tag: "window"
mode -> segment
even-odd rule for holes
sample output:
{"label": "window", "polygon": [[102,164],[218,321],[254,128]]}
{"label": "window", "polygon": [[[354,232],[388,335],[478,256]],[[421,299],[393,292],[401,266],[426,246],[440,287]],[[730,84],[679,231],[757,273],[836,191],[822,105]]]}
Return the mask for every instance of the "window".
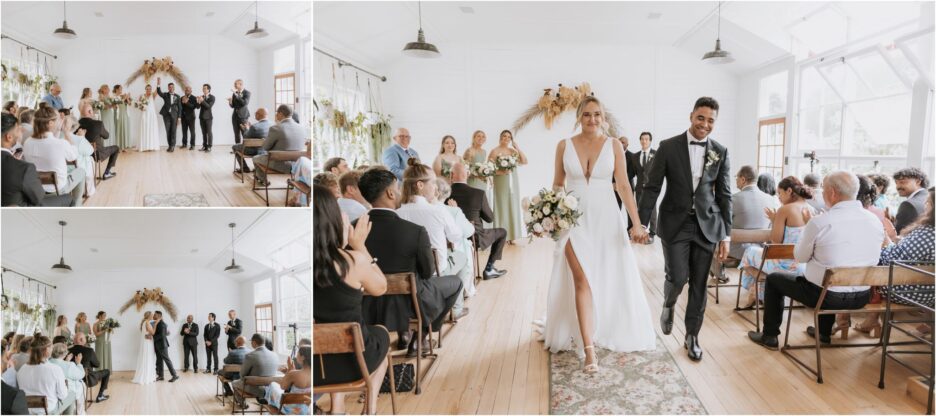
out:
{"label": "window", "polygon": [[271,279],[268,278],[254,283],[254,305],[259,304],[271,302],[273,301]]}
{"label": "window", "polygon": [[274,350],[275,352],[276,341],[273,335],[273,324],[274,320],[272,303],[267,303],[265,304],[255,305],[255,323],[257,332],[273,342]]}
{"label": "window", "polygon": [[298,338],[311,338],[311,293],[308,280],[311,269],[305,268],[295,272],[289,272],[280,276],[279,284],[280,298],[280,313],[277,322],[278,332],[282,334],[284,352],[291,352],[296,343]]}
{"label": "window", "polygon": [[759,87],[759,95],[758,116],[761,118],[787,113],[787,90],[788,71],[783,71],[778,73],[762,78]]}
{"label": "window", "polygon": [[759,124],[758,145],[758,162],[757,169],[759,173],[769,173],[776,179],[783,178],[785,118],[781,117],[771,119],[761,120]]}
{"label": "window", "polygon": [[274,108],[279,108],[280,105],[284,104],[290,107],[294,111],[296,110],[295,106],[296,102],[295,77],[295,73],[286,73],[286,74],[275,75],[274,95],[275,93],[275,103]]}

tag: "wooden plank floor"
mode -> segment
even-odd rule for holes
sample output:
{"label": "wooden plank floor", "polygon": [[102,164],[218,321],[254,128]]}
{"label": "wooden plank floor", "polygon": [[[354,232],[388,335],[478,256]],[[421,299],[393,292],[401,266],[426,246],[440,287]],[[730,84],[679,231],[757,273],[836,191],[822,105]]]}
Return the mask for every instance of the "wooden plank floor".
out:
{"label": "wooden plank floor", "polygon": [[[657,242],[650,246],[636,246],[635,251],[657,332],[710,414],[840,413],[921,414],[926,408],[906,396],[906,380],[912,373],[892,362],[888,363],[885,391],[877,388],[881,348],[823,349],[824,384],[817,384],[814,378],[780,353],[766,350],[749,342],[745,333],[754,328],[733,311],[735,293],[733,288],[722,289],[720,305],[710,297],[700,338],[705,354],[701,363],[689,361],[682,346],[685,330],[682,320],[687,295],[681,295],[672,335],[663,336],[656,321],[662,306],[663,256]],[[506,277],[480,283],[479,293],[466,303],[472,312],[454,327],[444,340],[438,359],[428,371],[421,395],[404,393],[397,396],[398,412],[405,414],[545,414],[549,412],[549,383],[548,354],[534,336],[531,321],[544,315],[551,268],[553,243],[548,240],[537,240],[529,245],[506,246],[504,259],[497,265],[510,271]],[[790,342],[800,344],[810,341],[804,329],[813,319],[802,310],[795,310]],[[389,394],[380,395],[378,409],[381,414],[391,414]],[[349,414],[361,413],[361,405],[349,398],[347,409]],[[863,334],[852,332],[848,342],[868,342]],[[807,360],[815,356],[809,351],[798,351]],[[319,403],[328,409],[327,396]],[[917,368],[929,366],[928,357]]]}
{"label": "wooden plank floor", "polygon": [[[104,402],[92,404],[87,410],[87,414],[96,415],[172,414],[180,415],[189,414],[231,414],[231,405],[228,399],[224,408],[214,396],[216,389],[216,376],[202,373],[194,374],[190,371],[185,373],[177,369],[180,379],[175,382],[162,381],[147,385],[132,384],[133,371],[120,371],[112,374],[107,391],[110,398]],[[248,411],[257,410],[257,406],[253,405]],[[94,395],[99,391],[97,385],[94,389]],[[248,403],[255,403],[255,399],[248,399]]]}
{"label": "wooden plank floor", "polygon": [[[143,207],[144,196],[148,194],[169,193],[203,193],[211,207],[231,207],[266,206],[262,199],[251,191],[252,174],[246,176],[244,184],[233,173],[233,157],[230,146],[214,146],[210,153],[193,150],[178,150],[168,154],[163,146],[159,151],[139,152],[132,150],[121,152],[117,162],[117,177],[98,183],[96,193],[84,202],[84,206],[101,207]],[[285,190],[270,190],[270,206],[283,207],[285,200]],[[271,176],[273,187],[283,187],[286,179],[284,175]]]}

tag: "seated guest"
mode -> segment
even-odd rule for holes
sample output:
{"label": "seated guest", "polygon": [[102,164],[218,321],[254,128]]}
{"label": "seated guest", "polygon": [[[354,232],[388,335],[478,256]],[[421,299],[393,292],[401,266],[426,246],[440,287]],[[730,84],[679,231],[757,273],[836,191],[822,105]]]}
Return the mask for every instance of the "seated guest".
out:
{"label": "seated guest", "polygon": [[[292,110],[288,105],[279,105],[275,115],[276,125],[271,126],[262,146],[257,155],[253,157],[254,164],[266,165],[271,169],[278,172],[290,172],[292,165],[291,161],[270,161],[268,152],[273,151],[300,151],[305,149],[306,135],[303,128],[291,118]],[[267,184],[266,175],[263,170],[254,170],[260,186]]]}
{"label": "seated guest", "polygon": [[[109,369],[97,370],[92,370],[101,366],[97,356],[94,350],[86,346],[86,336],[83,332],[79,332],[74,335],[74,344],[69,350],[75,361],[80,363],[85,369],[88,380],[88,386],[92,387],[96,385],[100,382],[101,386],[96,397],[96,403],[106,400],[110,397],[105,394],[111,373]],[[80,356],[80,361],[77,360]]]}
{"label": "seated guest", "polygon": [[[304,346],[312,346],[311,339],[307,338],[303,338],[299,340],[299,341],[289,359],[293,362],[293,369],[300,369],[304,368],[298,359],[297,352],[298,354],[298,349]],[[281,366],[278,370],[285,373],[287,371],[288,371],[286,366]]]}
{"label": "seated guest", "polygon": [[[12,367],[8,367],[5,359],[0,364],[0,369],[4,376],[2,382],[2,396],[0,413],[5,414],[10,414],[25,415],[29,414],[28,407],[26,401],[26,393],[16,387],[16,374]],[[7,378],[8,371],[12,371],[13,376],[12,383],[8,383]]]}
{"label": "seated guest", "polygon": [[468,314],[468,308],[463,307],[464,298],[473,296],[476,292],[474,284],[473,261],[473,251],[469,238],[474,232],[474,226],[467,218],[454,200],[450,200],[447,204],[442,202],[449,199],[451,192],[451,186],[446,178],[436,176],[436,194],[431,203],[444,209],[451,217],[462,232],[462,238],[452,243],[452,248],[448,253],[450,258],[464,258],[464,266],[459,269],[450,269],[447,274],[455,273],[462,282],[465,296],[459,296],[453,308],[456,320]]}
{"label": "seated guest", "polygon": [[[880,246],[885,237],[881,223],[855,199],[859,184],[856,175],[843,171],[837,171],[826,176],[823,185],[823,198],[828,212],[810,219],[807,214],[807,223],[795,248],[794,253],[797,263],[807,263],[805,275],[796,275],[784,272],[776,272],[768,275],[766,281],[762,332],[749,331],[748,336],[754,342],[774,351],[778,349],[778,338],[783,317],[785,296],[811,307],[817,307],[816,302],[822,290],[822,282],[827,268],[846,267],[864,267],[877,265],[880,255]],[[828,309],[861,309],[870,301],[870,286],[829,287],[821,307]],[[813,337],[819,337],[820,342],[827,344],[831,342],[831,331],[836,317],[822,314],[818,319],[820,328],[808,327],[807,334]]]}
{"label": "seated guest", "polygon": [[[762,213],[770,225],[770,231],[769,243],[776,244],[795,244],[799,241],[807,221],[803,211],[812,209],[806,202],[812,195],[812,190],[804,185],[794,176],[788,176],[779,182],[776,192],[782,205],[779,209],[768,207],[763,208]],[[744,308],[753,306],[755,299],[755,291],[752,285],[760,269],[764,249],[759,245],[749,245],[741,257],[741,286],[748,290],[748,296]],[[794,260],[769,260],[763,267],[764,276],[776,272],[785,272],[801,276],[806,270],[805,264],[799,264]],[[760,298],[756,301],[764,301],[764,281],[758,283]]]}
{"label": "seated guest", "polygon": [[336,198],[341,198],[342,195],[338,179],[335,175],[330,172],[320,172],[314,176],[312,181],[314,186],[319,186],[327,189],[331,191],[330,193]]}
{"label": "seated guest", "polygon": [[[61,132],[60,137],[68,134],[78,156],[76,162],[76,166],[82,168],[86,175],[85,180],[85,197],[89,197],[95,193],[94,168],[94,147],[85,139],[83,135],[86,131],[78,126],[78,121],[74,116],[64,116],[62,134]],[[73,129],[77,129],[74,133],[73,134]],[[70,165],[68,169],[73,169]]]}
{"label": "seated guest", "polygon": [[[250,125],[247,121],[241,125],[243,132],[243,138],[263,139],[267,137],[270,128],[272,124],[268,119],[268,113],[266,109],[261,107],[256,110],[255,115],[257,123]],[[244,150],[245,156],[254,156],[258,154],[258,148],[253,147],[245,149],[243,144],[239,143],[232,146],[232,148],[235,152],[235,157],[245,173],[251,172],[250,168],[245,165],[245,161],[241,158],[237,152]]]}
{"label": "seated guest", "polygon": [[17,117],[17,113],[18,107],[15,101],[8,101],[6,102],[5,102],[2,108],[2,112],[5,113],[9,114],[15,117]]}
{"label": "seated guest", "polygon": [[82,118],[79,121],[80,128],[85,129],[85,139],[90,143],[96,144],[96,149],[95,160],[100,161],[107,160],[107,165],[103,173],[103,181],[116,176],[115,168],[120,149],[117,145],[105,146],[104,140],[108,139],[111,133],[106,130],[102,121],[94,120],[94,112],[91,104],[85,103],[79,109]]}
{"label": "seated guest", "polygon": [[0,377],[4,382],[13,387],[17,387],[16,378],[16,370],[13,364],[13,361],[9,358],[10,354],[7,354],[11,348],[10,344],[3,343],[3,358],[0,362],[4,363],[4,368]]}
{"label": "seated guest", "polygon": [[[364,347],[364,361],[370,375],[371,388],[368,406],[372,413],[376,413],[379,388],[388,367],[387,352],[390,344],[389,335],[385,328],[367,324],[362,314],[362,303],[366,303],[369,298],[380,297],[385,293],[387,286],[386,278],[369,252],[365,242],[376,228],[372,229],[368,214],[363,215],[354,226],[353,232],[345,233],[349,226],[349,221],[340,211],[334,198],[318,186],[313,193],[314,207],[313,226],[316,237],[313,252],[315,263],[330,266],[316,268],[314,272],[313,317],[315,323],[356,322],[360,324]],[[310,348],[306,346],[300,348],[303,373],[312,365],[316,385],[351,382],[361,378],[358,362],[352,353],[321,355],[312,363],[308,362]],[[345,393],[331,394],[331,414],[341,414],[345,412]],[[287,374],[287,378],[300,390],[310,386],[304,374]],[[395,178],[389,171],[383,171],[393,182]],[[290,388],[287,382],[281,385],[285,390]]]}
{"label": "seated guest", "polygon": [[322,169],[325,172],[330,172],[334,174],[339,177],[343,174],[351,170],[344,159],[340,157],[334,157],[329,159],[323,164]]}
{"label": "seated guest", "polygon": [[241,378],[233,382],[234,392],[234,400],[245,410],[248,406],[244,398],[240,393],[245,392],[257,397],[264,397],[265,389],[261,386],[244,385],[243,378],[249,376],[271,377],[277,375],[277,371],[278,355],[266,348],[265,344],[265,340],[262,335],[255,333],[251,339],[251,347],[254,349],[246,355],[240,372]]}
{"label": "seated guest", "polygon": [[23,149],[24,160],[34,164],[37,170],[41,172],[49,171],[54,172],[57,180],[57,187],[51,184],[42,186],[47,193],[56,193],[62,195],[70,193],[77,206],[81,205],[86,174],[82,168],[78,167],[69,172],[67,162],[72,161],[77,161],[78,154],[70,136],[67,134],[61,139],[57,137],[62,128],[64,121],[60,119],[56,111],[50,108],[39,109],[36,115],[34,125],[34,133],[32,138],[24,142]]}
{"label": "seated guest", "polygon": [[[770,221],[765,215],[766,209],[775,209],[779,206],[778,199],[765,192],[760,187],[760,178],[756,177],[754,168],[750,166],[742,166],[736,175],[736,186],[740,191],[732,195],[732,229],[766,229],[770,227]],[[726,283],[728,280],[724,272],[725,265],[715,256],[712,263],[712,274],[718,277],[720,283]],[[729,249],[729,256],[735,259],[742,259],[745,249],[754,244],[736,243],[731,243]],[[773,190],[774,195],[777,190]]]}
{"label": "seated guest", "polygon": [[22,338],[17,345],[18,351],[11,356],[11,361],[13,362],[15,370],[18,371],[29,361],[30,356],[29,351],[34,337],[26,336]]}
{"label": "seated guest", "polygon": [[826,208],[822,193],[823,188],[821,186],[822,181],[819,175],[810,172],[803,177],[802,183],[812,189],[813,197],[807,200],[808,204],[813,207],[815,212],[823,212]]}
{"label": "seated guest", "polygon": [[506,270],[499,270],[494,267],[495,262],[501,259],[504,245],[506,241],[506,230],[502,228],[484,228],[482,221],[493,222],[493,211],[489,204],[484,191],[467,185],[468,174],[467,165],[458,163],[453,166],[451,192],[451,198],[463,212],[468,220],[473,223],[475,240],[479,250],[491,248],[483,274],[483,279],[488,280],[506,275]]}
{"label": "seated guest", "polygon": [[925,210],[925,203],[927,195],[926,189],[929,185],[927,175],[919,169],[915,168],[907,168],[895,172],[893,176],[896,184],[896,188],[900,196],[906,198],[899,206],[895,219],[894,224],[897,233],[900,234],[904,228],[908,226],[916,220]]}
{"label": "seated guest", "polygon": [[17,379],[18,387],[24,391],[27,396],[46,396],[46,414],[53,412],[57,414],[75,414],[75,404],[76,398],[74,394],[70,393],[66,385],[66,377],[60,367],[47,361],[51,357],[52,345],[50,338],[38,334],[33,340],[30,349],[30,357],[29,362],[17,371]]}
{"label": "seated guest", "polygon": [[[83,413],[84,407],[84,386],[83,381],[86,373],[84,367],[73,362],[70,354],[67,350],[67,346],[63,343],[53,343],[51,355],[49,362],[57,366],[62,370],[66,380],[68,380],[67,386],[69,391],[76,399],[76,405],[79,414]],[[80,361],[82,357],[78,356],[75,360]]]}
{"label": "seated guest", "polygon": [[55,336],[52,340],[53,344],[60,343],[66,344],[70,342],[69,339],[64,336],[60,335],[59,336]]}
{"label": "seated guest", "polygon": [[[230,349],[227,356],[223,360],[224,364],[238,365],[242,365],[246,356],[249,351],[245,346],[246,342],[246,338],[242,335],[235,338],[235,344],[236,348]],[[240,378],[240,372],[233,372],[219,371],[218,374],[229,380],[235,380]],[[234,395],[228,382],[223,384],[225,396],[229,396]]]}
{"label": "seated guest", "polygon": [[24,140],[32,136],[33,132],[33,122],[34,118],[35,110],[29,109],[27,110],[21,111],[18,115],[19,120],[22,131],[21,137],[17,143],[17,147],[21,147]]}
{"label": "seated guest", "polygon": [[2,169],[2,202],[2,206],[73,206],[73,198],[69,195],[53,195],[47,196],[38,176],[35,165],[18,159],[13,152],[13,148],[20,139],[20,126],[12,115],[2,113],[2,151],[2,161],[0,165]]}
{"label": "seated guest", "polygon": [[757,178],[757,188],[766,194],[772,196],[776,196],[776,187],[774,178],[772,174],[765,172],[759,174]]}
{"label": "seated guest", "polygon": [[56,326],[53,331],[53,336],[55,337],[62,336],[70,341],[72,336],[71,331],[68,327],[67,317],[64,315],[59,315],[56,322]]}
{"label": "seated guest", "polygon": [[[311,188],[311,182],[312,162],[310,158],[302,155],[294,164],[292,170],[292,176],[294,181],[303,183]],[[308,198],[306,194],[301,192],[295,192],[295,199],[289,206],[293,206],[308,207]]]}
{"label": "seated guest", "polygon": [[347,171],[339,176],[338,181],[339,188],[341,195],[337,200],[340,210],[348,216],[350,221],[354,221],[369,209],[369,205],[366,200],[362,197],[358,186],[358,182],[363,172],[357,171]]}
{"label": "seated guest", "polygon": [[867,176],[858,174],[859,184],[859,190],[856,199],[861,202],[863,207],[873,213],[881,222],[886,234],[890,240],[897,241],[897,234],[892,222],[886,216],[884,210],[878,208],[873,204],[877,197],[878,189],[872,180]]}
{"label": "seated guest", "polygon": [[15,334],[9,344],[9,349],[5,357],[4,356],[5,360],[11,360],[13,355],[19,352],[19,347],[20,343],[25,336],[26,335],[20,334]]}
{"label": "seated guest", "polygon": [[[311,392],[312,384],[311,373],[307,370],[311,364],[311,346],[304,346],[299,348],[296,358],[301,366],[297,368],[292,365],[292,360],[288,361],[289,365],[285,376],[276,382],[270,384],[266,391],[265,400],[273,407],[278,408],[280,405],[282,394],[287,393],[302,393],[307,394]],[[283,414],[311,414],[310,410],[306,404],[287,404],[283,406]],[[372,392],[375,397],[373,405],[376,410],[376,400],[377,392]],[[373,384],[377,385],[377,379]]]}
{"label": "seated guest", "polygon": [[[915,222],[904,228],[902,236],[896,243],[891,239],[886,246],[881,249],[880,258],[878,264],[882,266],[890,265],[891,261],[900,260],[910,262],[933,262],[935,245],[934,241],[936,218],[934,214],[934,188],[929,188],[927,195],[925,211]],[[898,291],[916,290],[917,292],[904,295],[921,304],[932,308],[934,304],[934,285],[898,285],[893,288]],[[857,331],[870,334],[876,338],[881,338],[881,324],[879,320],[880,314],[866,314],[866,319],[854,327]],[[921,332],[926,333],[932,332],[932,328],[925,324],[918,327]],[[893,303],[904,304],[911,304],[898,297],[893,299]],[[881,292],[885,298],[888,294],[885,287]]]}
{"label": "seated guest", "polygon": [[867,175],[873,182],[877,190],[877,196],[873,203],[875,207],[879,208],[882,211],[886,211],[890,204],[889,200],[887,196],[887,191],[890,186],[890,178],[886,175],[876,173],[872,173]]}

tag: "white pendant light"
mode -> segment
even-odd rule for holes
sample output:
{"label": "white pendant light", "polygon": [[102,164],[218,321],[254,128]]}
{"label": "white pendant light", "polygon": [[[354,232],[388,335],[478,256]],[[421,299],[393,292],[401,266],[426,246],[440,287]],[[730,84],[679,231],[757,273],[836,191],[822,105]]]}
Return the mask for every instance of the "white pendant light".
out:
{"label": "white pendant light", "polygon": [[60,262],[50,267],[52,271],[65,274],[66,273],[70,273],[72,270],[71,266],[67,265],[64,261],[64,227],[68,224],[64,221],[60,221],[57,223],[62,227],[61,234],[61,252]]}
{"label": "white pendant light", "polygon": [[258,1],[255,1],[255,25],[253,28],[246,32],[245,36],[249,38],[255,39],[262,38],[268,36],[268,32],[258,26]]}
{"label": "white pendant light", "polygon": [[714,51],[707,52],[701,60],[706,63],[717,64],[725,64],[734,62],[734,59],[729,51],[720,49],[720,11],[721,2],[718,3],[718,22],[717,37]]}
{"label": "white pendant light", "polygon": [[403,54],[408,56],[422,58],[435,58],[440,57],[440,53],[438,49],[435,45],[426,42],[424,33],[421,24],[421,0],[418,4],[419,10],[419,28],[416,42],[407,43],[403,49]]}
{"label": "white pendant light", "polygon": [[57,28],[54,32],[53,35],[60,38],[67,39],[73,39],[77,37],[76,32],[71,29],[67,27],[67,21],[65,11],[65,1],[63,1],[63,24],[61,28]]}
{"label": "white pendant light", "polygon": [[232,261],[229,266],[225,267],[224,272],[231,273],[239,273],[243,271],[242,266],[236,264],[234,257],[235,253],[234,242],[234,228],[236,227],[236,223],[230,223],[229,226],[231,229],[232,241],[231,245],[232,249]]}

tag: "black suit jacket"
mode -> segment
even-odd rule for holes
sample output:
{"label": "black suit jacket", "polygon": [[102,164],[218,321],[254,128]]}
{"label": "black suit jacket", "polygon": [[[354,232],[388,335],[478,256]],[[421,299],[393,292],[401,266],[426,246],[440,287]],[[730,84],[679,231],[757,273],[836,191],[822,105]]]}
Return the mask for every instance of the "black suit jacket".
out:
{"label": "black suit jacket", "polygon": [[211,341],[213,346],[215,346],[220,335],[222,326],[216,322],[214,324],[214,328],[211,328],[211,324],[206,324],[203,332],[205,341]]}
{"label": "black suit jacket", "polygon": [[923,189],[912,197],[902,202],[899,206],[895,217],[895,221],[894,225],[897,233],[899,233],[909,225],[916,221],[921,214],[925,212],[925,202],[928,196],[928,192],[927,189]]}
{"label": "black suit jacket", "polygon": [[72,362],[76,359],[78,354],[82,354],[82,360],[80,364],[87,369],[90,368],[96,368],[101,367],[95,352],[91,347],[77,345],[73,345],[69,350],[73,357]]}
{"label": "black suit jacket", "polygon": [[240,98],[236,93],[232,93],[230,105],[234,110],[232,113],[232,119],[242,120],[241,121],[249,119],[250,115],[247,106],[249,103],[251,93],[246,89],[242,91]]}
{"label": "black suit jacket", "polygon": [[97,143],[98,149],[102,149],[104,146],[103,140],[109,139],[109,133],[104,126],[102,121],[89,118],[81,118],[79,121],[79,128],[82,128],[86,130],[85,137],[91,144]]}
{"label": "black suit jacket", "polygon": [[157,350],[161,349],[165,349],[170,345],[167,338],[168,334],[168,330],[165,321],[160,320],[156,326],[153,336],[154,345]]}
{"label": "black suit jacket", "polygon": [[642,188],[644,183],[646,183],[646,174],[649,170],[649,166],[656,154],[656,149],[650,149],[648,153],[649,154],[647,164],[642,166],[641,163],[641,152],[634,152],[632,156],[633,166],[634,164],[635,189]]}
{"label": "black suit jacket", "polygon": [[236,339],[242,332],[242,322],[240,318],[236,318],[232,321],[228,320],[228,324],[232,327],[225,331],[230,339]]}
{"label": "black suit jacket", "polygon": [[5,414],[12,414],[25,415],[29,414],[25,397],[26,397],[25,392],[2,382],[2,413]]}
{"label": "black suit jacket", "polygon": [[[627,174],[628,180],[631,186],[632,191],[636,192],[636,186],[635,179],[637,175],[637,171],[635,165],[636,157],[636,153],[632,152],[628,150],[625,150],[625,157]],[[622,201],[616,191],[617,190],[613,191],[619,208],[623,207],[622,206]],[[630,220],[628,216],[628,230],[630,227]],[[612,183],[616,183],[616,178],[612,178]]]}
{"label": "black suit jacket", "polygon": [[181,117],[186,120],[195,120],[196,116],[195,110],[199,106],[194,95],[187,95],[188,99],[188,103],[182,103],[180,96]]}
{"label": "black suit jacket", "polygon": [[368,212],[372,227],[365,244],[370,254],[377,259],[377,265],[386,274],[405,272],[415,272],[420,279],[429,279],[435,271],[434,259],[427,232],[424,227],[400,218],[395,212],[381,209],[373,209]]}
{"label": "black suit jacket", "polygon": [[205,120],[209,120],[213,119],[212,108],[215,102],[215,97],[209,93],[199,106],[200,109],[199,114],[199,119]]}
{"label": "black suit jacket", "polygon": [[0,166],[2,166],[2,202],[2,206],[71,206],[73,199],[70,195],[56,195],[46,196],[40,181],[34,164],[17,159],[8,152],[2,150],[2,159],[0,159]]}
{"label": "black suit jacket", "polygon": [[[183,342],[191,346],[197,345],[197,337],[199,333],[199,326],[193,321],[191,325],[187,323],[183,323],[179,334],[183,336]],[[190,328],[190,332],[186,335],[184,331],[188,327]]]}
{"label": "black suit jacket", "polygon": [[710,242],[714,243],[723,239],[731,229],[732,215],[730,178],[727,148],[709,137],[706,145],[705,160],[709,158],[710,153],[716,154],[719,160],[710,164],[706,162],[697,188],[693,189],[687,132],[661,142],[652,163],[648,164],[649,169],[645,171],[646,178],[638,203],[641,223],[648,224],[665,178],[668,187],[659,209],[658,233],[662,239],[672,241],[677,234],[695,204],[695,214],[705,238]]}
{"label": "black suit jacket", "polygon": [[[174,93],[171,94],[167,92],[165,93],[162,92],[160,87],[157,87],[157,93],[164,101],[163,105],[159,113],[165,117],[168,116],[172,118],[178,118],[181,113],[181,103],[179,95]],[[170,97],[174,97],[174,103],[176,104],[171,104]]]}
{"label": "black suit jacket", "polygon": [[479,241],[479,247],[486,247],[493,242],[493,236],[485,236],[482,220],[491,223],[493,222],[493,212],[486,198],[486,193],[482,190],[470,186],[464,183],[453,183],[451,186],[451,194],[449,199],[455,200],[458,206],[463,212],[468,220],[474,225],[478,238],[483,240],[490,237],[492,241]]}

